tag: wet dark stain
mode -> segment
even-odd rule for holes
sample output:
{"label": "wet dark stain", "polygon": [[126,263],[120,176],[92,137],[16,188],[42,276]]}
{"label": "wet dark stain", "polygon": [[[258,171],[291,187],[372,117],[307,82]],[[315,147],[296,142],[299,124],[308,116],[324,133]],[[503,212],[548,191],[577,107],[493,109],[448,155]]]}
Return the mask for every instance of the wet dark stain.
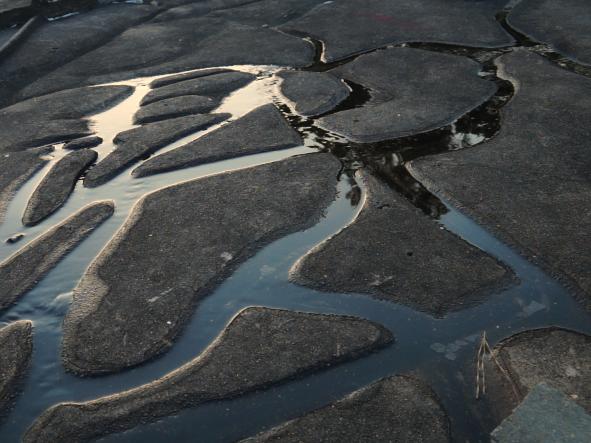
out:
{"label": "wet dark stain", "polygon": [[18,242],[24,238],[26,234],[22,233],[18,233],[14,235],[5,240],[5,243],[10,244],[14,244]]}

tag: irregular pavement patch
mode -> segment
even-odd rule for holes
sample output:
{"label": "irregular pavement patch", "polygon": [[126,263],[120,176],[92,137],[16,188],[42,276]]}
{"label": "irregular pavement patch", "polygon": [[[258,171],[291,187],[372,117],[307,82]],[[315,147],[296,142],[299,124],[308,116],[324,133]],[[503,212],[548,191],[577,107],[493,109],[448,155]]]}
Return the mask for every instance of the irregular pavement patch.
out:
{"label": "irregular pavement patch", "polygon": [[404,376],[393,376],[378,381],[353,393],[338,401],[243,441],[245,443],[280,442],[288,443],[339,442],[353,441],[358,442],[451,442],[449,424],[447,416],[434,392],[421,380]]}
{"label": "irregular pavement patch", "polygon": [[70,195],[80,177],[86,170],[97,158],[98,154],[94,151],[87,149],[70,153],[58,161],[45,176],[33,193],[29,200],[23,216],[23,225],[30,226],[37,224],[59,209],[63,205]]}
{"label": "irregular pavement patch", "polygon": [[178,369],[151,383],[123,392],[83,403],[63,403],[50,408],[39,417],[25,435],[24,442],[85,441],[90,438],[131,428],[206,402],[234,397],[298,377],[346,361],[358,358],[393,341],[390,331],[375,323],[358,318],[333,315],[312,314],[256,307],[242,310],[202,354]]}
{"label": "irregular pavement patch", "polygon": [[515,247],[528,258],[562,279],[575,293],[587,309],[591,310],[591,232],[589,228],[589,209],[591,205],[591,152],[589,141],[591,137],[591,79],[564,70],[536,54],[523,50],[517,50],[498,59],[499,75],[515,83],[516,92],[513,98],[501,111],[503,124],[498,134],[489,141],[476,147],[418,159],[407,166],[413,176],[434,193],[444,196],[508,244]]}
{"label": "irregular pavement patch", "polygon": [[2,222],[5,212],[10,201],[18,189],[36,172],[44,166],[49,160],[43,156],[50,153],[55,149],[51,146],[31,149],[19,152],[14,152],[0,153],[0,223]]}
{"label": "irregular pavement patch", "polygon": [[32,322],[27,320],[21,320],[0,328],[0,418],[8,411],[22,381],[25,375],[30,362],[33,348],[32,335]]}
{"label": "irregular pavement patch", "polygon": [[334,74],[362,85],[370,90],[371,99],[361,107],[338,112],[319,119],[320,126],[343,135],[354,142],[367,143],[402,137],[430,131],[450,124],[463,115],[489,99],[497,89],[495,84],[478,76],[481,67],[477,62],[464,57],[411,48],[394,48],[374,52],[360,57],[350,63],[332,71]]}
{"label": "irregular pavement patch", "polygon": [[112,202],[105,201],[94,203],[82,209],[58,225],[52,228],[41,236],[25,246],[0,264],[0,280],[2,284],[0,288],[0,311],[7,309],[28,291],[34,287],[60,260],[89,235],[103,222],[113,214],[114,206]]}
{"label": "irregular pavement patch", "polygon": [[282,80],[280,89],[283,95],[295,104],[295,110],[298,114],[306,116],[315,116],[328,112],[349,96],[349,88],[341,81],[330,74],[319,72],[289,71],[282,71],[278,75]]}
{"label": "irregular pavement patch", "polygon": [[292,128],[273,104],[267,104],[257,108],[237,120],[231,122],[185,145],[149,159],[132,172],[134,176],[140,177],[182,168],[248,155],[293,147],[300,145],[304,142],[297,132]]}
{"label": "irregular pavement patch", "polygon": [[439,317],[481,302],[497,288],[510,284],[514,278],[513,274],[494,259],[444,229],[377,178],[364,173],[361,177],[367,188],[367,198],[362,210],[353,223],[309,252],[296,263],[290,272],[290,279],[299,284],[324,291],[369,294],[377,298],[403,304]]}
{"label": "irregular pavement patch", "polygon": [[537,41],[551,45],[556,51],[576,62],[587,65],[591,65],[591,22],[591,3],[586,0],[521,0],[512,10],[507,18],[507,23],[520,32]]}
{"label": "irregular pavement patch", "polygon": [[0,140],[0,153],[20,150],[46,144],[70,140],[91,134],[87,121],[82,119],[86,116],[104,110],[130,95],[133,91],[133,87],[116,85],[112,86],[86,87],[66,90],[26,100],[0,110],[0,132],[3,136]]}
{"label": "irregular pavement patch", "polygon": [[323,59],[328,62],[344,58],[351,55],[392,44],[398,44],[408,42],[427,42],[491,48],[511,45],[514,41],[495,20],[495,14],[505,6],[506,0],[479,1],[463,0],[347,0],[324,2],[301,17],[284,24],[279,28],[289,32],[308,35],[320,40],[325,44]]}
{"label": "irregular pavement patch", "polygon": [[192,315],[196,304],[258,250],[278,238],[311,226],[318,221],[324,210],[335,197],[336,178],[341,164],[330,154],[310,154],[251,168],[220,174],[175,185],[149,194],[138,203],[126,223],[88,269],[74,291],[74,300],[64,322],[63,361],[68,370],[82,374],[94,374],[117,371],[143,362],[167,350]]}
{"label": "irregular pavement patch", "polygon": [[206,115],[192,115],[151,123],[119,133],[114,140],[117,147],[87,173],[84,180],[84,187],[94,187],[104,184],[131,164],[177,140],[196,132],[203,130],[228,118],[231,114],[210,114]]}

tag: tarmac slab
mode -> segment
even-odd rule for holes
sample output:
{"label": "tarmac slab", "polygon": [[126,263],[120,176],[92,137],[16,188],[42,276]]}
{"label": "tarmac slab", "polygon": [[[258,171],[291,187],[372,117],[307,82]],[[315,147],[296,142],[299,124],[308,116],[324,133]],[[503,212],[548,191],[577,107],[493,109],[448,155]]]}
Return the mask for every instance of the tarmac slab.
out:
{"label": "tarmac slab", "polygon": [[193,95],[198,96],[207,96],[221,98],[226,95],[235,90],[245,86],[251,82],[256,78],[253,74],[235,71],[231,71],[199,77],[178,82],[156,88],[145,95],[141,102],[142,106],[162,100],[177,97]]}
{"label": "tarmac slab", "polygon": [[34,9],[33,0],[0,0],[0,27],[7,27],[17,23],[23,23],[34,14]]}
{"label": "tarmac slab", "polygon": [[158,9],[148,5],[114,4],[92,10],[88,12],[63,19],[44,23],[19,44],[18,48],[3,59],[0,71],[0,106],[37,95],[42,95],[59,90],[81,86],[75,83],[64,87],[49,88],[37,94],[21,94],[17,92],[20,88],[45,76],[80,56],[104,44],[130,26],[146,20],[155,14]]}
{"label": "tarmac slab", "polygon": [[131,173],[136,177],[146,176],[177,169],[184,168],[231,158],[293,147],[303,144],[303,140],[295,130],[291,128],[285,119],[272,103],[257,108],[237,120],[231,122],[185,145],[149,159]]}
{"label": "tarmac slab", "polygon": [[3,221],[4,215],[8,205],[14,195],[19,188],[23,184],[48,162],[49,160],[43,156],[50,153],[55,149],[51,146],[40,147],[19,152],[11,152],[0,154],[0,223]]}
{"label": "tarmac slab", "polygon": [[0,110],[0,132],[3,136],[0,140],[0,153],[20,150],[35,147],[46,144],[66,141],[88,135],[92,133],[84,117],[104,110],[125,98],[133,92],[133,88],[126,86],[102,86],[93,88],[85,87],[66,90],[47,95],[26,100]]}
{"label": "tarmac slab", "polygon": [[155,102],[149,105],[143,106],[137,111],[134,117],[134,123],[138,124],[142,124],[194,114],[207,113],[219,105],[219,101],[207,97],[196,95],[190,95],[186,96],[176,97]]}
{"label": "tarmac slab", "polygon": [[556,51],[575,62],[587,65],[591,65],[591,21],[591,3],[586,0],[521,0],[512,10],[507,18],[507,24],[536,41],[548,44]]}
{"label": "tarmac slab", "polygon": [[89,136],[72,140],[64,144],[63,149],[71,150],[75,150],[95,147],[99,145],[103,142],[102,138],[98,136]]}
{"label": "tarmac slab", "polygon": [[33,287],[66,255],[95,230],[98,226],[112,215],[114,211],[114,206],[112,202],[103,201],[94,203],[82,209],[25,246],[0,264],[0,280],[2,284],[0,288],[0,311],[7,309]]}
{"label": "tarmac slab", "polygon": [[363,442],[451,442],[448,417],[434,392],[421,380],[404,376],[394,376],[383,379],[352,393],[343,399],[276,427],[257,436],[241,441],[245,443],[280,442],[287,443],[344,442],[348,441]]}
{"label": "tarmac slab", "polygon": [[499,58],[500,75],[514,83],[516,90],[514,97],[501,111],[502,125],[500,131],[493,139],[476,147],[414,160],[408,167],[412,175],[431,191],[446,198],[511,246],[558,278],[569,287],[587,309],[591,310],[591,233],[588,221],[588,209],[591,205],[591,150],[588,143],[591,138],[591,79],[564,70],[536,54],[523,50],[517,50]]}
{"label": "tarmac slab", "polygon": [[280,89],[282,94],[288,99],[295,104],[295,110],[298,114],[306,116],[315,116],[326,113],[334,108],[341,102],[349,96],[350,90],[343,82],[330,74],[318,72],[290,71],[282,71],[278,75],[282,80]]}
{"label": "tarmac slab", "polygon": [[26,374],[31,358],[33,348],[32,337],[32,322],[27,320],[21,320],[0,328],[0,420],[9,410],[21,384]]}
{"label": "tarmac slab", "polygon": [[364,172],[361,178],[367,188],[367,197],[362,210],[353,223],[309,252],[296,263],[290,272],[290,279],[298,284],[324,291],[367,294],[374,297],[406,305],[438,317],[445,316],[448,312],[460,310],[481,302],[494,291],[513,282],[515,278],[511,272],[491,257],[447,231],[380,180]]}
{"label": "tarmac slab", "polygon": [[225,68],[209,68],[195,71],[191,71],[184,73],[171,75],[155,79],[148,85],[153,89],[179,82],[221,73],[236,72],[232,70]]}
{"label": "tarmac slab", "polygon": [[[522,332],[500,342],[494,349],[502,366],[509,375],[518,397],[510,397],[513,403],[508,407],[501,403],[497,404],[499,408],[509,410],[516,405],[540,383],[545,383],[567,396],[591,414],[591,337],[577,332],[558,328],[545,328]],[[507,391],[507,386],[492,386],[491,391]]]}
{"label": "tarmac slab", "polygon": [[247,2],[243,5],[236,6],[230,9],[222,9],[210,12],[208,15],[212,17],[223,18],[233,21],[252,26],[261,26],[276,27],[284,23],[297,18],[303,15],[317,5],[324,2],[324,0],[260,0],[262,1]]}
{"label": "tarmac slab", "polygon": [[380,325],[359,318],[305,313],[255,307],[242,310],[202,354],[178,369],[151,383],[123,392],[83,403],[61,403],[47,410],[35,421],[24,437],[24,442],[84,441],[97,436],[129,429],[139,424],[154,421],[162,417],[172,415],[184,408],[193,407],[206,402],[230,398],[267,387],[356,358],[389,344],[393,339],[391,333]]}
{"label": "tarmac slab", "polygon": [[496,85],[478,76],[481,66],[473,60],[458,56],[411,48],[394,48],[374,52],[360,57],[354,61],[332,71],[336,75],[362,85],[370,90],[371,99],[363,106],[331,114],[319,120],[319,126],[342,135],[353,141],[363,143],[382,141],[426,132],[449,125],[460,117],[489,99],[496,91]]}
{"label": "tarmac slab", "polygon": [[591,435],[591,417],[584,409],[577,405],[568,397],[544,383],[540,383],[532,389],[525,399],[510,416],[494,430],[491,436],[491,441],[498,443],[578,443],[587,441]]}
{"label": "tarmac slab", "polygon": [[151,193],[142,199],[121,229],[87,270],[74,291],[74,300],[64,322],[63,363],[69,371],[85,375],[118,371],[144,362],[167,350],[193,314],[196,304],[258,250],[276,239],[315,224],[334,197],[340,163],[329,154],[310,154],[255,167],[190,181]]}
{"label": "tarmac slab", "polygon": [[308,65],[313,61],[314,47],[302,39],[267,28],[250,26],[211,17],[199,17],[165,22],[150,22],[130,28],[106,44],[59,68],[22,90],[21,96],[25,97],[81,85],[99,84],[146,76],[203,68],[238,65],[269,65],[299,67]]}
{"label": "tarmac slab", "polygon": [[501,47],[511,45],[514,41],[495,20],[495,14],[505,7],[507,0],[478,1],[464,0],[348,0],[324,2],[303,16],[282,25],[280,29],[310,36],[323,42],[325,46],[323,59],[328,62],[345,58],[351,55],[390,45],[408,42],[425,42],[488,48]]}
{"label": "tarmac slab", "polygon": [[59,209],[63,205],[70,195],[80,177],[86,170],[97,158],[98,154],[94,151],[87,149],[70,153],[56,163],[45,176],[33,193],[29,200],[23,216],[23,224],[26,226],[32,226],[37,224]]}
{"label": "tarmac slab", "polygon": [[118,134],[113,141],[118,146],[86,174],[84,181],[84,187],[94,187],[102,185],[121,172],[130,165],[175,141],[196,132],[203,130],[228,118],[230,114],[209,114],[207,115],[191,115],[147,124]]}

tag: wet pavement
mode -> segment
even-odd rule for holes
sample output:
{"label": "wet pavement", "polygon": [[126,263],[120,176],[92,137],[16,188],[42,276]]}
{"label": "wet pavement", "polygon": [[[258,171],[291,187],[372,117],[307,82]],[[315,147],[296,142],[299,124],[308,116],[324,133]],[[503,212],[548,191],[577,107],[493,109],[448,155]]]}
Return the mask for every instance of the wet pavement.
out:
{"label": "wet pavement", "polygon": [[523,431],[523,410],[531,422],[545,410],[533,393],[547,386],[579,406],[577,414],[591,413],[588,388],[591,384],[591,155],[589,39],[584,30],[591,27],[591,4],[576,0],[419,0],[411,1],[227,0],[162,0],[153,2],[66,2],[0,9],[0,241],[0,441],[212,441],[490,441],[494,428],[496,441]]}

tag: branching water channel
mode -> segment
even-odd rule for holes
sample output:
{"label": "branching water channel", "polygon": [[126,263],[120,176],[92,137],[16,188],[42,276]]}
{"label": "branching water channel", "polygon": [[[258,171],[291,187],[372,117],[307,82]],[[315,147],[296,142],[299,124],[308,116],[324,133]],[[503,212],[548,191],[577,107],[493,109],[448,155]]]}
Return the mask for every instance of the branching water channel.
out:
{"label": "branching water channel", "polygon": [[[106,441],[147,442],[167,440],[235,441],[334,400],[381,377],[391,374],[415,372],[429,382],[441,399],[451,419],[454,441],[485,441],[491,426],[483,403],[473,399],[470,367],[481,332],[486,330],[491,344],[522,330],[553,325],[591,333],[589,318],[562,286],[441,198],[430,193],[407,172],[404,163],[414,158],[454,149],[469,148],[496,135],[498,120],[484,121],[510,98],[512,91],[494,75],[491,58],[484,61],[483,76],[499,82],[500,90],[492,100],[447,128],[417,137],[371,145],[354,145],[317,127],[314,121],[296,116],[277,93],[276,67],[237,66],[229,68],[256,73],[257,80],[226,98],[216,112],[231,112],[233,120],[262,104],[274,101],[304,137],[304,145],[296,148],[242,157],[139,179],[132,178],[129,169],[101,187],[89,189],[79,184],[65,206],[38,226],[23,229],[20,220],[29,197],[48,169],[65,154],[59,145],[47,166],[22,188],[8,208],[5,221],[0,227],[0,238],[5,239],[21,231],[26,235],[21,242],[0,245],[0,261],[90,202],[106,199],[115,200],[116,214],[71,253],[14,307],[1,316],[0,322],[29,319],[34,321],[34,352],[32,366],[14,409],[2,425],[2,442],[17,442],[33,420],[44,410],[57,402],[86,400],[124,390],[155,380],[197,356],[240,310],[248,306],[267,306],[301,311],[353,315],[376,321],[393,331],[395,344],[367,357],[265,390],[233,399],[206,404],[120,434],[104,437]],[[328,150],[340,158],[344,166],[337,185],[338,196],[315,227],[287,236],[263,248],[198,305],[191,322],[169,352],[143,365],[117,374],[93,378],[80,378],[65,372],[60,362],[61,323],[71,301],[71,293],[87,266],[113,236],[140,197],[166,186],[222,172],[253,166],[313,152],[317,149]],[[364,203],[366,193],[354,180],[356,169],[367,168],[389,182],[393,192],[400,192],[444,228],[500,260],[515,272],[520,283],[492,295],[484,302],[438,319],[396,303],[376,300],[366,295],[323,293],[288,282],[289,268],[306,252],[353,222]],[[97,148],[101,159],[114,148],[110,141],[119,132],[133,127],[132,118],[153,77],[120,82],[135,86],[135,93],[114,107],[91,118],[95,130],[106,142]],[[369,98],[362,85],[350,85],[355,93],[345,106],[352,107]],[[173,143],[157,153],[173,149],[212,130],[219,125]]]}

